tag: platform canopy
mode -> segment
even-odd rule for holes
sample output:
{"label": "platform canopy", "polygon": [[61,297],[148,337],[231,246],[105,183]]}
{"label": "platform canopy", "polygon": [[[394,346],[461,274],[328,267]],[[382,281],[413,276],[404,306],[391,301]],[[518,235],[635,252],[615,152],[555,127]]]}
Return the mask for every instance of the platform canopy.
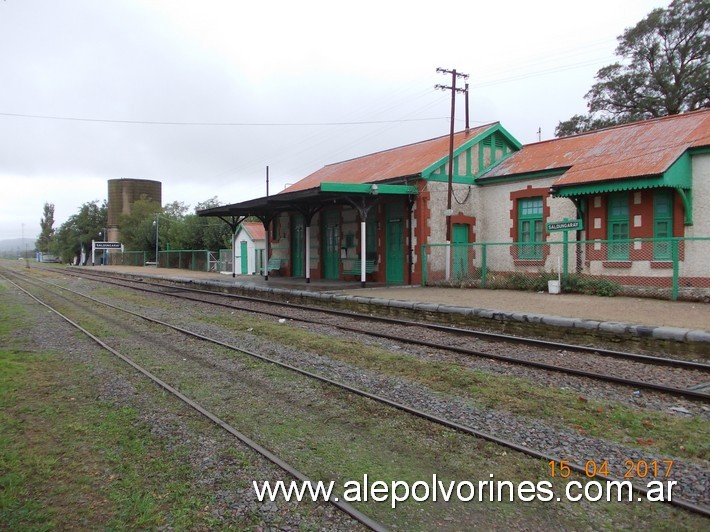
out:
{"label": "platform canopy", "polygon": [[380,195],[387,195],[414,196],[418,194],[417,186],[410,185],[376,183],[368,184],[355,184],[332,182],[323,182],[319,187],[310,189],[291,192],[286,192],[233,204],[201,210],[196,213],[200,216],[211,216],[225,219],[234,217],[243,218],[254,216],[259,218],[264,222],[272,219],[281,212],[295,211],[311,215],[328,205],[339,204],[356,204],[364,200],[377,200]]}

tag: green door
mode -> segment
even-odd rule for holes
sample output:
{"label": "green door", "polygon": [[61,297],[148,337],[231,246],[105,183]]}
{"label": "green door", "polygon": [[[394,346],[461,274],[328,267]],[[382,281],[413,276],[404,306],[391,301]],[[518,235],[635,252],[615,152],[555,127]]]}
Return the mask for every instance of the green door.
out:
{"label": "green door", "polygon": [[453,224],[452,229],[452,271],[454,279],[463,279],[467,277],[469,272],[468,262],[469,242],[469,224]]}
{"label": "green door", "polygon": [[404,272],[405,268],[404,251],[404,209],[402,203],[388,204],[385,209],[386,225],[386,283],[404,283]]}
{"label": "green door", "polygon": [[241,274],[249,274],[248,267],[248,246],[247,241],[240,241],[241,267]]}
{"label": "green door", "polygon": [[291,262],[292,266],[291,275],[294,277],[305,277],[305,257],[304,229],[303,216],[301,215],[293,215],[290,220],[291,226]]}
{"label": "green door", "polygon": [[324,279],[338,279],[340,274],[340,242],[339,211],[325,211],[323,215],[322,232],[322,247],[323,275]]}

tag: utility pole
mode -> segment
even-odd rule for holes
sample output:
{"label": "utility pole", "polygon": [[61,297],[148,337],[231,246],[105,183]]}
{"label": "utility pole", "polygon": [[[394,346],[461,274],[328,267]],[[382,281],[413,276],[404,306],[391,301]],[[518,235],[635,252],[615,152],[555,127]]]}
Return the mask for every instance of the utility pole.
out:
{"label": "utility pole", "polygon": [[466,89],[456,87],[457,78],[468,79],[468,74],[458,73],[455,69],[451,70],[442,68],[437,68],[436,73],[451,74],[452,80],[450,86],[436,84],[435,89],[447,90],[451,90],[451,110],[450,131],[449,154],[448,177],[447,209],[445,213],[446,217],[446,242],[448,245],[451,241],[451,217],[453,213],[452,208],[453,170],[453,155],[454,133],[455,107],[455,96],[457,92],[465,92]]}
{"label": "utility pole", "polygon": [[470,130],[469,123],[469,84],[467,83],[466,82],[464,91],[465,93],[465,128],[468,133],[469,128]]}
{"label": "utility pole", "polygon": [[29,263],[29,261],[27,253],[27,244],[24,237],[24,228],[25,224],[23,222],[22,225],[22,241],[24,245],[25,250],[24,251],[24,256],[26,268],[28,269],[30,268]]}

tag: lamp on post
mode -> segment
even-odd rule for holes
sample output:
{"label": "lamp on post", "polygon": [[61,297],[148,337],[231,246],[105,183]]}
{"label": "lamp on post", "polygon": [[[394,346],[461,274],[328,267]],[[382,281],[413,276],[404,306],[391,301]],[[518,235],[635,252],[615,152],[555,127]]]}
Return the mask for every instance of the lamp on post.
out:
{"label": "lamp on post", "polygon": [[156,213],[156,219],[153,223],[153,224],[156,228],[156,237],[155,250],[156,264],[156,268],[160,267],[159,266],[159,213]]}

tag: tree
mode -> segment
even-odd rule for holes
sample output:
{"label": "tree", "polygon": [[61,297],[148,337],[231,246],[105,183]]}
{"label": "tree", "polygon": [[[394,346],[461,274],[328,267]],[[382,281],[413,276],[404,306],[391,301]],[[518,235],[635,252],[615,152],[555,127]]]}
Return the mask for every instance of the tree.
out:
{"label": "tree", "polygon": [[54,233],[54,212],[55,208],[54,204],[44,203],[43,216],[40,221],[41,232],[36,241],[35,245],[37,250],[44,253],[49,253]]}
{"label": "tree", "polygon": [[[230,246],[231,232],[227,224],[215,218],[206,218],[200,217],[195,214],[187,214],[189,208],[181,202],[175,202],[165,207],[165,218],[161,217],[161,241],[163,241],[162,235],[165,234],[166,248],[168,243],[172,249],[207,250],[216,251]],[[215,196],[203,202],[199,202],[195,208],[195,212],[208,208],[219,206],[219,202]],[[162,227],[167,227],[164,234]]]}
{"label": "tree", "polygon": [[[154,224],[156,220],[156,215],[162,212],[161,205],[157,202],[149,199],[144,195],[132,204],[130,213],[120,216],[119,221],[119,227],[122,240],[126,250],[137,251],[154,251],[156,244],[156,228]],[[157,229],[162,230],[161,226]]]}
{"label": "tree", "polygon": [[607,117],[596,118],[591,115],[575,115],[567,121],[558,123],[555,133],[556,138],[563,137],[612,126],[618,124],[617,120]]}
{"label": "tree", "polygon": [[221,202],[215,196],[205,201],[198,203],[195,208],[195,214],[191,215],[191,221],[198,229],[200,249],[208,249],[213,251],[217,251],[221,249],[231,248],[232,232],[228,225],[224,222],[215,217],[199,217],[196,213],[199,211],[220,206]]}
{"label": "tree", "polygon": [[596,82],[585,96],[590,114],[586,116],[577,115],[558,124],[555,135],[560,137],[613,125],[686,112],[710,107],[710,71],[707,59],[710,55],[710,3],[706,0],[674,0],[667,9],[655,9],[634,27],[626,29],[623,35],[618,38],[619,43],[615,53],[626,61],[602,67],[596,74]]}
{"label": "tree", "polygon": [[[193,214],[188,214],[189,207],[182,202],[175,202],[168,204],[163,208],[156,202],[143,197],[132,204],[130,213],[119,218],[119,226],[125,250],[154,252],[156,247],[156,236],[160,240],[160,250],[207,250],[216,251],[230,246],[231,233],[227,224],[212,218],[203,218]],[[215,197],[197,204],[196,211],[220,205]],[[156,220],[159,224],[156,229]],[[159,220],[155,219],[159,214]]]}
{"label": "tree", "polygon": [[103,240],[102,236],[107,224],[107,204],[105,200],[100,206],[98,200],[82,204],[77,214],[71,216],[57,231],[51,250],[65,262],[72,262],[78,259],[82,249],[89,255],[92,240]]}

